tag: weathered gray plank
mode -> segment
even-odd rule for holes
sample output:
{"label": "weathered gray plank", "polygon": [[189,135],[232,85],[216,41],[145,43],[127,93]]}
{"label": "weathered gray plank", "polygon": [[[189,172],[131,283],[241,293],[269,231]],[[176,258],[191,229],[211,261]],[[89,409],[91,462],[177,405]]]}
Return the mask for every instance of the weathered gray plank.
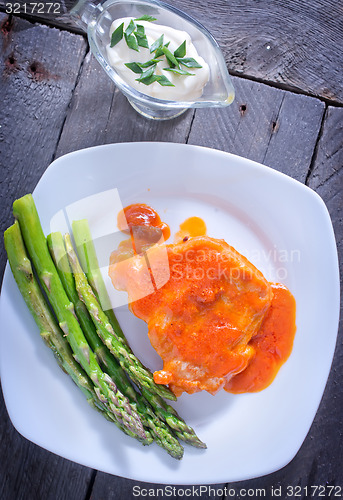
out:
{"label": "weathered gray plank", "polygon": [[309,168],[313,152],[320,127],[325,106],[322,102],[311,97],[292,93],[255,82],[234,77],[233,80],[236,91],[236,99],[232,105],[225,109],[196,110],[195,117],[189,139],[190,144],[207,146],[239,155],[267,165],[304,182]]}
{"label": "weathered gray plank", "polygon": [[38,22],[64,29],[77,33],[83,33],[83,31],[69,14],[69,12],[77,2],[73,0],[60,0],[50,2],[47,0],[42,0],[42,2],[28,2],[25,0],[9,0],[0,0],[0,11],[6,14],[25,19],[31,22]]}
{"label": "weathered gray plank", "polygon": [[[1,90],[0,113],[0,152],[1,170],[0,193],[0,217],[1,233],[12,222],[11,207],[13,200],[23,194],[32,191],[51,159],[56,147],[68,104],[70,100],[86,45],[82,37],[46,27],[35,25],[16,18],[13,23],[5,25],[0,35],[0,79]],[[1,394],[0,409],[0,498],[5,500],[16,499],[64,499],[81,498],[85,496],[92,471],[55,456],[28,442],[17,433],[10,423]],[[0,270],[2,275],[5,263],[5,252],[1,243],[1,252]],[[8,16],[0,15],[0,22],[3,28]]]}
{"label": "weathered gray plank", "polygon": [[145,497],[150,498],[171,498],[177,500],[184,498],[196,498],[200,495],[201,500],[209,500],[215,498],[221,499],[223,495],[225,484],[215,485],[211,485],[211,490],[206,490],[210,486],[172,485],[154,484],[128,480],[114,476],[98,472],[94,484],[90,500],[115,500],[119,499],[132,500]]}
{"label": "weathered gray plank", "polygon": [[[35,25],[15,17],[12,22],[8,22],[8,17],[0,13],[0,24],[4,27],[0,32],[0,79],[1,91],[0,114],[0,152],[1,170],[0,201],[2,208],[0,215],[0,227],[2,232],[11,221],[11,202],[17,197],[32,190],[51,160],[59,138],[60,132],[76,81],[80,65],[85,54],[86,44],[83,37],[40,25]],[[3,272],[5,257],[1,246],[1,273]]]}
{"label": "weathered gray plank", "polygon": [[333,0],[304,1],[300,0],[277,1],[261,0],[221,0],[217,1],[199,0],[195,2],[188,0],[172,0],[174,5],[191,13],[211,31],[222,48],[229,69],[235,73],[253,77],[299,89],[316,96],[343,102],[343,91],[341,83],[341,69],[343,65],[342,49],[343,43],[343,22],[340,2]]}
{"label": "weathered gray plank", "polygon": [[[341,3],[334,0],[318,0],[314,2],[310,0],[290,0],[286,1],[254,0],[199,0],[195,2],[191,0],[170,0],[168,3],[179,8],[190,14],[204,24],[212,33],[218,41],[224,53],[229,70],[237,74],[241,74],[301,90],[310,94],[343,103],[343,91],[341,83],[341,69],[343,65],[343,26]],[[34,15],[50,23],[63,22],[54,19],[52,15]],[[74,0],[64,0],[61,4],[63,10],[69,10]],[[8,0],[0,0],[0,7],[6,4]]]}
{"label": "weathered gray plank", "polygon": [[[328,205],[332,206],[332,217],[337,210],[342,210],[342,196],[343,180],[342,176],[343,156],[343,108],[328,107],[321,137],[318,147],[313,169],[308,181],[309,186],[317,191],[325,200]],[[338,219],[343,218],[339,215]]]}
{"label": "weathered gray plank", "polygon": [[0,450],[0,499],[5,500],[83,500],[86,495],[92,472],[91,470],[59,457],[37,446],[23,438],[14,428],[9,420],[0,389],[0,433],[1,437]]}
{"label": "weathered gray plank", "polygon": [[[98,83],[103,90],[112,85],[110,81],[100,81],[90,72],[86,78],[81,76],[78,88],[78,101],[74,100],[64,128],[57,154],[62,154],[69,150],[104,142],[118,142],[118,138],[122,140],[153,140],[157,137],[161,140],[185,141],[188,134],[192,112],[168,124],[147,122],[143,119],[135,120],[137,116],[121,95],[111,95],[111,101],[104,92],[98,96],[91,93],[92,86],[87,84],[86,79]],[[89,478],[89,470],[85,469],[85,476],[82,468],[69,470],[65,461],[55,462],[55,457],[25,441],[14,431],[15,438],[23,442],[16,447],[5,420],[0,414],[0,429],[2,437],[8,433],[10,440],[0,440],[5,443],[3,449],[1,445],[1,462],[5,468],[1,473],[5,479],[4,498],[24,498],[22,493],[26,491],[26,498],[46,498],[48,489],[51,498],[83,498],[85,494],[84,477]],[[254,482],[245,482],[244,486],[263,485],[267,487],[280,484],[319,484],[318,481],[339,484],[343,483],[341,466],[342,454],[341,439],[336,439],[343,434],[339,416],[342,403],[337,384],[338,372],[342,365],[334,365],[322,404],[310,433],[296,459],[283,470]],[[293,127],[284,121],[278,124],[277,115],[272,113],[277,109],[272,107],[261,121],[266,124],[259,136],[262,144],[261,148],[257,147],[254,140],[250,140],[246,150],[257,155],[260,161],[271,159],[273,166],[282,170],[286,168],[286,162],[276,165],[273,158],[280,159],[283,144],[288,145],[295,139]],[[326,149],[326,143],[335,142],[333,137],[339,134],[340,121],[342,117],[341,112],[330,109],[323,130],[323,137],[320,143],[313,171],[310,177],[310,184],[324,194],[331,182],[336,186],[337,194],[327,195],[328,205],[335,199],[339,198],[338,186],[341,179],[340,174],[332,174],[331,181],[322,176],[328,171],[326,155],[330,158],[341,158],[340,148],[337,154],[334,146]],[[241,147],[244,155],[244,137],[249,137],[251,131],[260,129],[257,125],[261,119],[262,110],[258,106],[259,102],[246,106],[246,110],[239,108],[245,103],[239,101],[238,97],[243,94],[238,94],[237,102],[229,109],[206,112],[206,135],[201,136],[205,146],[211,146],[217,134],[226,145],[223,130],[223,112],[232,112],[235,104],[239,104],[236,119],[241,117],[241,113],[247,116],[251,108],[255,110],[249,126],[245,121],[238,127],[234,144]],[[2,208],[10,207],[9,200],[13,192],[19,195],[32,188],[49,162],[40,151],[46,165],[29,176],[27,187],[25,183],[27,179],[25,167],[18,171],[13,166],[25,155],[29,164],[34,162],[30,157],[35,153],[36,141],[30,150],[30,141],[25,141],[19,146],[20,150],[12,163],[12,170],[8,172],[8,185],[12,187],[7,195],[3,194],[1,204]],[[27,93],[27,87],[20,95],[20,105],[14,102],[13,108],[19,110],[12,117],[13,122],[18,121],[21,116],[23,124],[16,123],[21,134],[27,129],[31,129],[32,136],[50,134],[46,119],[36,122],[38,127],[24,108],[23,101],[31,107],[32,100],[36,105],[41,101],[36,93],[43,92],[39,86],[33,94]],[[93,495],[98,498],[126,498],[135,483],[103,474],[98,474],[94,484]],[[275,99],[280,109],[279,119],[293,116],[294,111],[301,101],[290,100],[288,105],[294,110],[291,114],[286,108],[287,100],[278,98],[282,93],[266,95],[263,106],[268,103],[268,95],[271,100]],[[302,166],[301,157],[305,158],[304,162],[309,166],[311,156],[309,145],[307,150],[301,154],[298,161],[299,169],[293,174],[302,180],[307,168]],[[307,126],[311,127],[311,116],[319,117],[323,111],[322,106],[318,105],[316,113],[307,115]],[[50,476],[54,467],[61,467],[62,476],[55,481]],[[69,491],[63,486],[68,470],[72,477]],[[278,131],[272,135],[267,133],[267,122],[273,129],[273,120]],[[82,120],[86,120],[77,131],[73,132],[73,127]],[[342,219],[338,208],[332,205],[332,210],[337,212],[337,220]],[[305,112],[313,108],[309,100],[304,106]],[[195,126],[202,111],[197,110],[193,125]],[[47,114],[51,103],[42,108],[42,114]],[[9,457],[14,457],[11,468],[7,467]],[[303,143],[299,141],[294,149],[294,155]],[[259,86],[259,93],[267,92],[264,86]],[[190,137],[193,140],[197,139],[194,128]],[[60,103],[54,107],[65,106],[65,100],[61,99]],[[87,120],[92,113],[94,116],[87,126]],[[217,113],[211,121],[209,117],[212,112]],[[87,61],[83,69],[87,71],[87,64],[95,64]],[[236,78],[236,89],[240,88],[239,82]],[[80,481],[72,474],[80,475]],[[93,114],[91,106],[96,103]],[[48,130],[38,131],[43,126]],[[85,130],[89,130],[85,141]],[[289,164],[291,176],[293,166]],[[44,102],[50,95],[45,94]],[[3,185],[3,193],[8,186]],[[335,358],[335,364],[337,356],[341,356],[338,351]],[[8,450],[11,455],[3,455]],[[246,90],[248,97],[252,92]],[[311,129],[314,136],[316,129]],[[12,161],[11,156],[5,161]],[[8,115],[12,112],[9,106]],[[131,132],[130,127],[136,127]],[[49,463],[44,469],[45,462]],[[70,135],[68,144],[68,131]],[[76,488],[81,484],[80,490]],[[300,464],[305,464],[302,469]],[[40,469],[45,473],[40,474]],[[15,489],[18,482],[19,488]],[[101,110],[100,105],[105,106]],[[335,440],[336,446],[332,445]],[[6,413],[2,407],[2,412]]]}
{"label": "weathered gray plank", "polygon": [[57,151],[58,156],[72,150],[104,143],[121,142],[136,140],[167,140],[173,142],[184,142],[211,147],[230,152],[258,161],[291,175],[301,181],[305,181],[325,107],[319,100],[306,96],[291,93],[259,83],[235,77],[233,79],[236,90],[236,101],[226,109],[196,110],[191,132],[187,139],[194,111],[190,110],[176,120],[161,122],[147,120],[138,115],[101,69],[94,57],[89,54],[86,59],[78,85],[75,92]]}
{"label": "weathered gray plank", "polygon": [[[281,494],[278,498],[284,500],[295,497],[295,493],[299,493],[299,497],[308,498],[313,493],[312,498],[319,498],[319,489],[315,493],[314,486],[321,486],[336,485],[338,489],[333,492],[332,497],[341,495],[343,490],[343,446],[342,442],[343,430],[343,422],[341,416],[343,404],[343,389],[339,381],[343,368],[343,355],[342,334],[343,328],[341,303],[341,319],[336,349],[332,367],[324,394],[319,408],[309,433],[297,455],[289,465],[273,474],[247,482],[235,483],[227,486],[237,491],[241,488],[264,488],[270,492],[272,487],[281,489]],[[324,200],[330,213],[335,231],[340,263],[341,279],[342,285],[343,269],[343,195],[343,109],[329,107],[326,113],[322,133],[319,141],[312,171],[307,182]],[[323,490],[321,496],[329,498],[328,491]],[[298,491],[293,488],[293,497],[291,487],[301,487]],[[304,494],[306,486],[308,495]]]}
{"label": "weathered gray plank", "polygon": [[99,64],[92,55],[88,54],[83,65],[82,72],[71,103],[69,111],[57,150],[57,156],[61,155],[74,150],[101,144],[136,141],[153,141],[185,142],[189,131],[192,118],[194,111],[190,110],[174,120],[168,121],[160,121],[148,120],[139,115],[131,106],[123,95],[118,90],[101,68]]}
{"label": "weathered gray plank", "polygon": [[[343,152],[343,108],[337,108],[329,107],[326,113],[322,134],[315,157],[313,169],[308,179],[308,185],[318,193],[324,200],[330,213],[335,233],[339,255],[343,257]],[[340,265],[341,278],[343,281],[343,259],[341,258],[339,263]]]}
{"label": "weathered gray plank", "polygon": [[[341,286],[343,290],[343,201],[343,108],[337,108],[329,107],[327,111],[322,134],[315,157],[314,166],[308,180],[308,185],[318,193],[324,200],[330,213],[336,237],[338,252],[340,257],[339,261],[341,278]],[[341,363],[340,368],[343,369],[343,349],[341,349]],[[342,312],[343,303],[341,303],[341,323],[343,310]]]}

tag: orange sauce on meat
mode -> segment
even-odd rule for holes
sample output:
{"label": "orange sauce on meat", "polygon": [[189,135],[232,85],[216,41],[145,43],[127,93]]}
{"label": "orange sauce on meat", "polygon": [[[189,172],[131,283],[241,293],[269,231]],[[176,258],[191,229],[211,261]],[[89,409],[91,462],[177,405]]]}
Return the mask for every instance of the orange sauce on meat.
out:
{"label": "orange sauce on meat", "polygon": [[[225,289],[227,305],[220,299],[225,286],[218,280],[214,282],[208,272],[209,262],[200,265],[207,279],[199,280],[198,276],[186,276],[192,291],[184,303],[174,300],[173,304],[176,321],[168,326],[167,337],[189,363],[198,363],[213,377],[221,378],[227,373],[224,383],[212,390],[205,389],[214,394],[221,387],[231,393],[257,392],[267,387],[274,379],[281,366],[288,358],[292,350],[296,327],[295,322],[296,305],[294,297],[284,285],[277,283],[268,283],[258,271],[254,280],[264,280],[265,286],[269,288],[269,297],[266,301],[267,306],[263,309],[260,303],[262,299],[255,293],[245,293],[240,296],[235,296],[234,287]],[[133,251],[137,254],[140,248],[144,251],[144,244],[137,245],[133,240],[133,229],[138,227],[155,228],[160,230],[165,241],[170,235],[169,226],[161,220],[155,210],[144,204],[134,204],[123,209],[118,215],[118,228],[131,235]],[[175,236],[175,243],[187,242],[191,238],[206,235],[206,224],[200,217],[190,217],[180,225],[180,229]],[[161,292],[162,288],[131,304],[130,308],[134,314],[148,322],[149,314],[163,302],[164,296]],[[248,336],[246,342],[241,344],[242,339],[235,340],[238,325],[244,320],[244,312],[255,309],[260,312],[260,318],[252,325],[253,333]],[[165,359],[164,369],[154,373],[156,383],[169,384],[173,390],[172,368],[168,373],[168,363],[173,364],[173,359]],[[223,308],[231,308],[229,314],[233,322],[232,333],[226,328],[225,333],[221,334],[225,314]],[[153,328],[149,327],[149,335],[153,346],[163,347],[163,339],[154,337]],[[172,245],[168,245],[169,265],[173,268],[173,258],[178,265],[179,254],[173,254]],[[202,332],[194,341],[196,333],[192,327],[194,315],[197,319],[198,332]],[[183,389],[190,393],[203,389],[192,389],[190,381],[187,389],[187,380]],[[177,292],[177,271],[171,274],[170,280],[175,282]],[[243,267],[245,262],[253,268],[251,263],[238,253]],[[226,371],[228,355],[232,366],[228,372]],[[176,384],[175,394],[182,393]],[[187,272],[192,272],[192,266],[188,265]],[[150,244],[157,243],[151,238]],[[199,272],[199,262],[196,268]],[[255,281],[254,286],[259,282]]]}

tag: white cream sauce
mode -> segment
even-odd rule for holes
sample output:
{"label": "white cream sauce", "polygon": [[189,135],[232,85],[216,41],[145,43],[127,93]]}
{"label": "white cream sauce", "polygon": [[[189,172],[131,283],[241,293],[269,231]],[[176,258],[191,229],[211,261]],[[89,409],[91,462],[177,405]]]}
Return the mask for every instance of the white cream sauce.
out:
{"label": "white cream sauce", "polygon": [[[163,68],[169,67],[165,57],[161,58],[161,62],[157,63],[156,68],[154,73],[158,75],[165,75],[171,82],[175,86],[162,86],[157,82],[153,82],[149,86],[135,80],[141,76],[125,66],[125,63],[130,63],[135,62],[144,63],[152,59],[155,55],[147,48],[139,47],[139,52],[128,47],[124,37],[113,47],[107,46],[107,51],[109,62],[118,72],[125,81],[132,87],[143,93],[156,98],[165,100],[182,101],[190,101],[195,100],[200,97],[209,78],[209,66],[205,61],[198,53],[188,33],[166,26],[155,24],[155,22],[141,21],[135,23],[144,26],[149,48],[163,33],[164,37],[164,44],[170,42],[168,49],[173,53],[186,39],[186,58],[193,58],[203,67],[199,68],[189,68],[182,65],[182,69],[194,74],[194,76],[184,75],[178,75],[170,71],[164,71]],[[112,23],[110,31],[110,37],[115,29],[124,22],[124,32],[132,18],[119,18]]]}

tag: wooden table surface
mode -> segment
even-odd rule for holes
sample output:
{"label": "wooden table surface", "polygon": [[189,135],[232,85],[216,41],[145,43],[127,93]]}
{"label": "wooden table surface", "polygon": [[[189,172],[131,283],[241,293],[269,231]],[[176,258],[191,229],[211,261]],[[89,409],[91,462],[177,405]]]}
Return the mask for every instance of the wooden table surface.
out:
{"label": "wooden table surface", "polygon": [[[144,119],[135,112],[105,74],[89,51],[86,38],[70,26],[43,16],[36,19],[6,15],[6,1],[0,0],[0,96],[1,232],[12,223],[11,205],[14,199],[32,191],[51,161],[67,152],[95,145],[128,141],[165,141],[201,145],[233,153],[255,160],[287,174],[314,189],[324,200],[332,218],[340,257],[342,256],[343,100],[342,70],[343,66],[343,6],[341,0],[173,0],[169,3],[188,12],[209,28],[220,44],[236,90],[236,101],[226,109],[190,110],[175,120],[158,123]],[[134,498],[132,488],[139,483],[89,469],[59,457],[31,443],[19,435],[9,420],[2,398],[0,404],[0,499],[93,500]],[[265,488],[269,499],[271,488],[282,486],[282,498],[288,498],[286,487],[332,485],[343,487],[343,345],[340,331],[331,371],[323,398],[310,431],[296,457],[282,470],[254,480],[225,485],[236,490],[235,498],[244,498],[240,488]],[[5,251],[1,242],[0,267],[2,276],[6,261]],[[203,499],[215,498],[213,492],[201,495]],[[298,498],[307,498],[304,488]],[[320,498],[318,492],[311,498]]]}

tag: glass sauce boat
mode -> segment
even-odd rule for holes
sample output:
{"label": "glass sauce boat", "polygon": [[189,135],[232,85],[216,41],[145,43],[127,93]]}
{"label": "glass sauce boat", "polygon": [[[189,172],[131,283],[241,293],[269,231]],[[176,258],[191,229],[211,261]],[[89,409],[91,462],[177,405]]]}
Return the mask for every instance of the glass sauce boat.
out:
{"label": "glass sauce boat", "polygon": [[[107,74],[126,97],[135,110],[147,118],[164,120],[176,117],[189,108],[223,107],[232,103],[234,99],[234,89],[228,73],[223,55],[216,41],[206,28],[189,16],[181,11],[158,0],[108,0],[103,3],[96,4],[85,0],[80,0],[69,13],[77,25],[87,32],[91,51]],[[155,98],[145,94],[131,87],[109,63],[106,48],[110,43],[110,29],[112,22],[116,19],[125,17],[138,18],[147,14],[157,19],[157,23],[188,32],[197,51],[205,60],[209,66],[210,72],[209,80],[205,86],[201,97],[194,100],[174,101]]]}

